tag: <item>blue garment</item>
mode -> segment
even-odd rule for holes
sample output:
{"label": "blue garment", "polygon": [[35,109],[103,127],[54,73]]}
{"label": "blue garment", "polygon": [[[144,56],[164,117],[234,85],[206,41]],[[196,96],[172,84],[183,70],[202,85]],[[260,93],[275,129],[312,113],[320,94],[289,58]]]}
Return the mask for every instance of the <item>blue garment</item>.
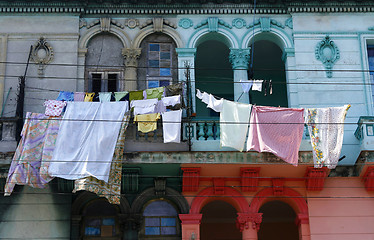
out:
{"label": "blue garment", "polygon": [[74,92],[60,91],[59,95],[56,100],[63,101],[74,101]]}

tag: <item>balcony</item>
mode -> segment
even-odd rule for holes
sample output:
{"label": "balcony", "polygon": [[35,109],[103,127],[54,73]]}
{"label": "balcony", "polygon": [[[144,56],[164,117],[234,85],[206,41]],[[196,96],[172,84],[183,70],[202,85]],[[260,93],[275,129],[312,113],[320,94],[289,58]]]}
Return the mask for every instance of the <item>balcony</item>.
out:
{"label": "balcony", "polygon": [[372,116],[361,116],[359,119],[357,128],[355,132],[355,136],[359,141],[360,139],[360,148],[361,152],[364,151],[373,151],[374,149],[374,117]]}

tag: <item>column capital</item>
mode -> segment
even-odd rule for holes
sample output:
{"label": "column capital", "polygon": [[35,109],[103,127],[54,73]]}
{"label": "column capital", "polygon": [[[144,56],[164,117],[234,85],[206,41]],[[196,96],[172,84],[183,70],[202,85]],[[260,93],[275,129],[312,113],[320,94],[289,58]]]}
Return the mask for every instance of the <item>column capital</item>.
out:
{"label": "column capital", "polygon": [[176,52],[179,57],[195,57],[197,49],[195,48],[175,48]]}
{"label": "column capital", "polygon": [[232,64],[232,68],[235,70],[247,70],[250,58],[250,48],[240,49],[230,48],[230,52],[229,57],[230,63]]}
{"label": "column capital", "polygon": [[125,66],[128,67],[137,67],[138,63],[138,59],[141,53],[141,48],[123,48],[122,50],[122,54],[125,59]]}
{"label": "column capital", "polygon": [[247,229],[249,228],[249,224],[251,221],[252,225],[252,228],[257,230],[258,231],[260,227],[260,225],[262,221],[262,213],[237,213],[238,215],[236,222],[237,226],[241,232],[245,229]]}
{"label": "column capital", "polygon": [[203,214],[179,214],[179,217],[182,222],[182,224],[199,224],[201,223],[202,215]]}

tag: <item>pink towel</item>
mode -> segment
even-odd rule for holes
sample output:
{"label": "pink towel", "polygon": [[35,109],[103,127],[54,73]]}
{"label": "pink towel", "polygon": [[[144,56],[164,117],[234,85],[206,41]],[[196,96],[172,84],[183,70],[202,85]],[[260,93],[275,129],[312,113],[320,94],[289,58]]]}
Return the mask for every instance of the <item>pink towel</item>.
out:
{"label": "pink towel", "polygon": [[262,106],[253,106],[250,119],[251,125],[250,125],[247,143],[247,150],[254,150],[260,152],[270,152],[287,162],[295,166],[298,164],[298,153],[302,138],[304,126],[304,120],[303,115],[304,109],[282,108]]}

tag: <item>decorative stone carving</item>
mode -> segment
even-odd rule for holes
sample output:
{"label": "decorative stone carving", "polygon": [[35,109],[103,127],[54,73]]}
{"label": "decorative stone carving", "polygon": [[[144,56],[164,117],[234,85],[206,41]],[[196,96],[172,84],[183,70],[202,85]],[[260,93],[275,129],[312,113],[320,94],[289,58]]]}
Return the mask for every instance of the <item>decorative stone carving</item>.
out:
{"label": "decorative stone carving", "polygon": [[80,29],[84,27],[85,25],[87,28],[87,23],[85,19],[79,19],[79,27]]}
{"label": "decorative stone carving", "polygon": [[273,178],[272,181],[273,195],[276,196],[280,196],[284,195],[284,186],[285,180],[281,178]]}
{"label": "decorative stone carving", "polygon": [[31,58],[38,66],[38,75],[44,75],[44,70],[47,64],[49,64],[54,58],[54,54],[53,49],[50,45],[45,39],[44,37],[40,37],[40,38],[37,43],[33,46],[31,54]]}
{"label": "decorative stone carving", "polygon": [[236,28],[240,29],[246,26],[246,23],[244,19],[240,18],[237,18],[232,21],[232,26],[236,27]]}
{"label": "decorative stone carving", "polygon": [[220,19],[216,17],[209,17],[208,19],[204,20],[193,28],[197,29],[200,28],[203,26],[208,25],[209,32],[217,32],[218,30],[219,25],[225,26],[226,27],[230,29],[232,29],[232,26],[231,26],[227,23],[221,19]]}
{"label": "decorative stone carving", "polygon": [[285,26],[290,27],[288,28],[293,29],[293,19],[292,18],[288,18],[285,22]]}
{"label": "decorative stone carving", "polygon": [[251,221],[252,225],[252,228],[257,230],[257,232],[260,228],[260,225],[262,221],[262,213],[238,213],[237,212],[238,216],[236,220],[236,225],[237,227],[240,231],[241,233],[244,229],[248,229],[249,228],[249,224]]}
{"label": "decorative stone carving", "polygon": [[327,35],[324,40],[318,43],[315,49],[315,56],[317,60],[320,60],[325,67],[326,71],[326,76],[329,78],[333,77],[332,76],[332,71],[333,66],[335,63],[340,57],[340,52],[338,48],[333,41],[331,41],[330,37]]}
{"label": "decorative stone carving", "polygon": [[319,191],[323,190],[325,180],[328,174],[328,170],[329,171],[326,167],[320,168],[308,167],[305,174],[306,178],[306,189],[309,191]]}
{"label": "decorative stone carving", "polygon": [[198,190],[199,186],[200,168],[181,168],[181,169],[183,172],[183,178],[182,191],[185,192],[194,192]]}
{"label": "decorative stone carving", "polygon": [[248,29],[253,27],[257,25],[260,25],[261,29],[262,32],[266,32],[270,31],[271,25],[276,26],[283,29],[285,28],[282,24],[277,21],[273,19],[271,19],[267,17],[262,17],[256,20],[252,23],[247,26]]}
{"label": "decorative stone carving", "polygon": [[158,196],[163,196],[165,195],[166,187],[166,179],[164,178],[156,178],[154,179],[154,183],[155,195]]}
{"label": "decorative stone carving", "polygon": [[125,60],[125,66],[128,67],[137,67],[138,63],[138,59],[141,53],[141,49],[140,48],[138,49],[127,48],[122,50],[122,55],[124,56]]}
{"label": "decorative stone carving", "polygon": [[248,65],[250,58],[250,48],[244,49],[235,49],[231,48],[230,51],[229,59],[232,65],[233,69],[240,69],[244,70],[248,69]]}
{"label": "decorative stone carving", "polygon": [[79,27],[82,28],[83,28],[85,25],[87,29],[89,29],[95,26],[100,24],[101,28],[101,31],[106,32],[108,32],[110,29],[111,25],[113,25],[123,29],[124,27],[119,21],[109,18],[99,18],[101,19],[97,19],[89,23],[87,23],[85,19],[80,19]]}
{"label": "decorative stone carving", "polygon": [[124,25],[122,25],[119,21],[115,20],[112,19],[111,21],[111,25],[112,24],[122,29],[124,29]]}
{"label": "decorative stone carving", "polygon": [[108,32],[110,31],[111,23],[111,19],[109,18],[100,18],[100,23],[101,31],[104,32]]}
{"label": "decorative stone carving", "polygon": [[125,22],[125,26],[130,27],[128,28],[133,29],[138,26],[139,26],[139,20],[137,19],[126,19]]}
{"label": "decorative stone carving", "polygon": [[259,183],[259,174],[260,168],[258,167],[242,167],[241,169],[240,167],[241,184],[241,188],[242,192],[256,191]]}
{"label": "decorative stone carving", "polygon": [[179,26],[185,29],[187,29],[193,26],[193,23],[191,19],[187,18],[184,18],[180,20],[178,24]]}
{"label": "decorative stone carving", "polygon": [[174,23],[170,22],[170,21],[163,18],[154,18],[152,19],[148,19],[145,23],[140,26],[140,29],[142,29],[148,26],[153,24],[153,31],[156,32],[162,32],[163,30],[163,25],[166,25],[172,28],[176,29],[177,27]]}

